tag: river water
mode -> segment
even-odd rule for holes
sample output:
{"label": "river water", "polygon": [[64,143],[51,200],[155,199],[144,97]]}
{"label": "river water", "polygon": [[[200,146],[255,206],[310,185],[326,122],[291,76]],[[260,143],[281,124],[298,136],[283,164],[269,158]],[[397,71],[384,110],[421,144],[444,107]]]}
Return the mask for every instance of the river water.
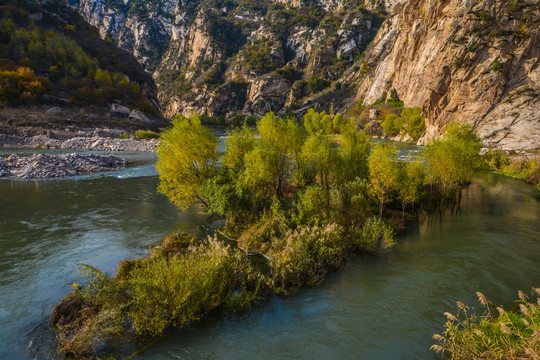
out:
{"label": "river water", "polygon": [[[540,202],[531,197],[534,188],[520,181],[486,173],[477,178],[464,194],[460,214],[424,218],[399,237],[399,244],[391,253],[381,257],[358,255],[343,269],[332,274],[319,286],[303,290],[291,297],[273,297],[262,302],[244,315],[212,315],[191,328],[170,334],[137,355],[135,359],[439,359],[429,349],[432,334],[443,330],[445,311],[455,312],[455,301],[460,300],[479,307],[474,293],[481,290],[491,301],[511,307],[519,289],[527,290],[540,285]],[[147,255],[149,246],[175,230],[198,232],[218,221],[204,215],[201,208],[196,206],[182,214],[155,191],[158,181],[152,165],[153,155],[122,154],[137,161],[137,166],[128,169],[67,180],[0,181],[0,359],[53,358],[50,343],[37,344],[36,336],[45,326],[32,329],[46,320],[56,302],[71,291],[70,283],[85,281],[78,274],[78,264],[90,264],[113,274],[118,260]]]}

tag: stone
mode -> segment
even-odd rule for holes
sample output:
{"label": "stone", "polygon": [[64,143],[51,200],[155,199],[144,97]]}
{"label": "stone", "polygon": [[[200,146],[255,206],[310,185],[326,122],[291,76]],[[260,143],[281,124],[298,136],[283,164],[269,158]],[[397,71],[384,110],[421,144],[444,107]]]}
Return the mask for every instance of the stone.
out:
{"label": "stone", "polygon": [[68,177],[86,173],[102,171],[112,168],[123,166],[128,162],[125,159],[110,155],[92,155],[70,154],[55,155],[47,154],[37,154],[26,157],[19,157],[13,153],[7,160],[0,158],[0,177],[11,176],[24,179],[37,178],[64,177]]}
{"label": "stone", "polygon": [[143,113],[142,112],[137,110],[133,110],[129,115],[129,119],[134,121],[140,124],[150,124],[152,123],[150,119]]}
{"label": "stone", "polygon": [[131,112],[130,109],[119,104],[115,103],[113,103],[112,105],[111,103],[110,112],[113,116],[114,115],[125,117],[129,117]]}
{"label": "stone", "polygon": [[41,21],[43,18],[43,14],[42,12],[38,12],[36,13],[35,13],[28,15],[28,18],[33,21]]}
{"label": "stone", "polygon": [[62,109],[58,107],[53,107],[46,111],[46,115],[55,116],[57,116],[61,114],[62,113]]}
{"label": "stone", "polygon": [[372,120],[377,120],[379,115],[380,115],[380,111],[377,109],[370,109],[369,112],[369,120],[374,121]]}

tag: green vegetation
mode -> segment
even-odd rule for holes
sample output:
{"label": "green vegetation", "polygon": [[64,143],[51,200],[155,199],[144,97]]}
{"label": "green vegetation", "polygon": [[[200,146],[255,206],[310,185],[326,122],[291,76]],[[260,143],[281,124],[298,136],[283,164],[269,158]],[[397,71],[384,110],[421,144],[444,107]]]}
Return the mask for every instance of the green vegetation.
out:
{"label": "green vegetation", "polygon": [[537,196],[540,197],[540,157],[536,156],[529,157],[527,156],[514,156],[512,157],[500,150],[492,150],[483,155],[484,165],[490,170],[500,174],[524,180],[536,186],[538,192]]}
{"label": "green vegetation", "polygon": [[409,136],[414,140],[418,140],[422,136],[425,131],[425,120],[421,114],[421,109],[417,107],[407,108],[402,110],[400,115],[393,113],[387,115],[381,123],[384,134],[390,137],[394,137],[398,135],[402,137]]}
{"label": "green vegetation", "polygon": [[254,40],[247,45],[244,52],[245,61],[249,69],[259,73],[264,73],[272,71],[283,65],[278,58],[272,55],[272,47],[276,45],[269,39],[264,38],[260,40]]}
{"label": "green vegetation", "polygon": [[[67,94],[69,101],[75,105],[106,105],[111,99],[120,100],[124,105],[152,113],[158,113],[157,109],[153,108],[142,94],[139,83],[129,81],[124,72],[110,70],[126,67],[128,62],[124,61],[122,66],[111,66],[115,53],[110,56],[112,60],[104,53],[97,56],[84,49],[79,40],[84,33],[84,45],[94,50],[107,45],[103,44],[97,35],[87,33],[85,28],[80,30],[73,24],[63,25],[56,28],[46,20],[39,26],[28,19],[29,14],[40,10],[39,6],[32,2],[13,0],[0,4],[0,103],[11,106],[28,105],[41,103],[40,96],[46,94]],[[78,21],[74,14],[73,20]]]}
{"label": "green vegetation", "polygon": [[322,134],[326,135],[343,133],[350,128],[356,128],[356,125],[353,119],[346,117],[341,114],[332,115],[328,114],[324,111],[319,113],[310,108],[303,118],[303,124],[306,131],[310,134]]}
{"label": "green vegetation", "polygon": [[[469,126],[449,125],[445,138],[429,146],[423,162],[411,158],[401,162],[395,147],[382,144],[371,149],[369,138],[350,123],[341,127],[339,135],[329,135],[336,117],[311,111],[302,128],[295,119],[278,117],[270,112],[258,121],[255,129],[244,126],[229,132],[224,153],[218,154],[218,139],[201,124],[198,116],[178,117],[173,120],[173,126],[162,134],[158,152],[159,190],[183,210],[200,200],[210,214],[225,216],[226,222],[222,232],[229,238],[237,240],[231,248],[218,239],[201,240],[182,234],[173,235],[152,251],[152,257],[120,263],[117,275],[112,278],[94,269],[86,268],[92,283],[68,296],[55,308],[51,321],[59,330],[60,350],[72,357],[88,355],[96,342],[118,337],[139,337],[160,335],[170,327],[184,327],[215,309],[234,311],[245,308],[268,293],[289,294],[304,286],[314,285],[322,280],[328,272],[343,265],[352,253],[359,251],[380,254],[395,245],[394,232],[402,228],[407,208],[431,207],[430,202],[438,203],[465,185],[476,168],[477,139]],[[246,255],[253,251],[268,258],[267,268],[251,265]],[[438,156],[445,157],[444,169],[434,162]],[[425,196],[425,186],[432,189],[430,197]]]}
{"label": "green vegetation", "polygon": [[160,136],[158,133],[151,131],[140,130],[135,132],[135,138],[140,140],[155,139],[159,138]]}
{"label": "green vegetation", "polygon": [[157,149],[158,159],[156,168],[160,174],[161,183],[158,190],[168,197],[171,201],[184,210],[197,201],[207,204],[201,191],[204,181],[215,173],[218,156],[217,148],[218,142],[209,130],[202,126],[199,117],[195,116],[188,118],[181,116],[176,116],[172,121],[173,126],[170,130],[163,133]]}
{"label": "green vegetation", "polygon": [[448,354],[453,359],[474,359],[478,358],[497,359],[536,359],[540,353],[540,296],[540,289],[533,289],[536,296],[536,304],[529,302],[529,298],[523,291],[519,291],[519,300],[516,301],[519,306],[509,311],[500,306],[494,306],[482,293],[477,292],[479,300],[484,309],[484,313],[480,315],[460,301],[456,302],[459,310],[456,316],[449,313],[445,313],[448,320],[445,326],[446,330],[443,335],[435,334],[432,338],[440,343],[430,347],[434,351]]}
{"label": "green vegetation", "polygon": [[77,290],[69,295],[54,309],[51,320],[58,329],[60,346],[59,350],[68,358],[89,358],[95,355],[91,350],[99,339],[115,338],[122,334],[132,333],[136,337],[158,335],[171,326],[184,327],[216,308],[240,310],[256,299],[260,290],[264,288],[263,279],[255,272],[241,253],[233,251],[215,239],[210,238],[203,241],[186,234],[176,234],[169,237],[159,246],[152,250],[152,256],[136,260],[123,261],[119,264],[118,273],[115,277],[109,277],[98,270],[89,266],[83,266],[80,271],[90,278],[91,282],[83,289],[78,285],[74,286]]}
{"label": "green vegetation", "polygon": [[456,194],[462,195],[460,190],[469,183],[473,175],[482,166],[482,159],[479,153],[482,146],[481,141],[474,132],[471,126],[467,125],[460,126],[455,123],[452,123],[447,126],[444,136],[444,140],[437,140],[426,146],[424,157],[429,169],[427,175],[431,182],[436,184],[440,193],[441,209],[446,198],[450,195],[454,198]]}

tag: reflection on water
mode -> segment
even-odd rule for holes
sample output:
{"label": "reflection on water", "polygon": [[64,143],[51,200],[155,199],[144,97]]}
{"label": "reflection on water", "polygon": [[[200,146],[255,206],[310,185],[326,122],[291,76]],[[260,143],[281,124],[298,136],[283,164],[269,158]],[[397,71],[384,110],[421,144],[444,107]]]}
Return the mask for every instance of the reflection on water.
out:
{"label": "reflection on water", "polygon": [[[459,299],[475,305],[475,291],[482,291],[493,301],[511,305],[517,290],[539,285],[540,265],[540,203],[530,197],[532,188],[522,182],[491,174],[485,174],[464,192],[460,213],[445,215],[443,219],[425,216],[401,238],[396,250],[383,257],[357,256],[342,270],[332,274],[323,284],[287,298],[274,297],[260,304],[246,315],[215,315],[189,329],[173,333],[139,355],[136,359],[393,359],[437,359],[429,350],[432,334],[441,331],[444,321],[442,312],[455,309],[455,301]],[[0,181],[0,359],[26,358],[30,356],[26,349],[31,339],[24,336],[49,315],[54,304],[72,289],[67,284],[83,281],[77,272],[78,264],[86,263],[113,273],[118,260],[147,254],[149,245],[157,242],[176,228],[195,233],[210,221],[197,206],[182,214],[156,192],[157,178],[138,175],[134,178],[103,177],[47,181]]]}

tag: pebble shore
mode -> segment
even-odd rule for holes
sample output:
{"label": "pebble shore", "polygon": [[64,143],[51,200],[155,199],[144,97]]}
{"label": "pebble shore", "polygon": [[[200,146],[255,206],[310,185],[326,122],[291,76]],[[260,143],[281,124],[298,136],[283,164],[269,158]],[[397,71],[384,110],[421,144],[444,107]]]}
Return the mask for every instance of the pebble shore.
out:
{"label": "pebble shore", "polygon": [[83,155],[82,154],[67,154],[56,155],[48,154],[37,154],[26,157],[20,157],[14,154],[6,158],[0,158],[0,177],[14,177],[24,179],[38,179],[60,177],[68,177],[107,170],[120,167],[126,165],[126,160],[117,156],[107,155]]}
{"label": "pebble shore", "polygon": [[107,129],[98,129],[96,130],[82,130],[75,133],[59,133],[51,131],[47,131],[37,134],[34,132],[21,130],[9,132],[0,132],[0,147],[9,148],[23,147],[26,148],[43,148],[106,151],[155,152],[158,141],[156,139],[144,140],[139,140],[134,138],[124,139],[117,138],[121,132]]}

